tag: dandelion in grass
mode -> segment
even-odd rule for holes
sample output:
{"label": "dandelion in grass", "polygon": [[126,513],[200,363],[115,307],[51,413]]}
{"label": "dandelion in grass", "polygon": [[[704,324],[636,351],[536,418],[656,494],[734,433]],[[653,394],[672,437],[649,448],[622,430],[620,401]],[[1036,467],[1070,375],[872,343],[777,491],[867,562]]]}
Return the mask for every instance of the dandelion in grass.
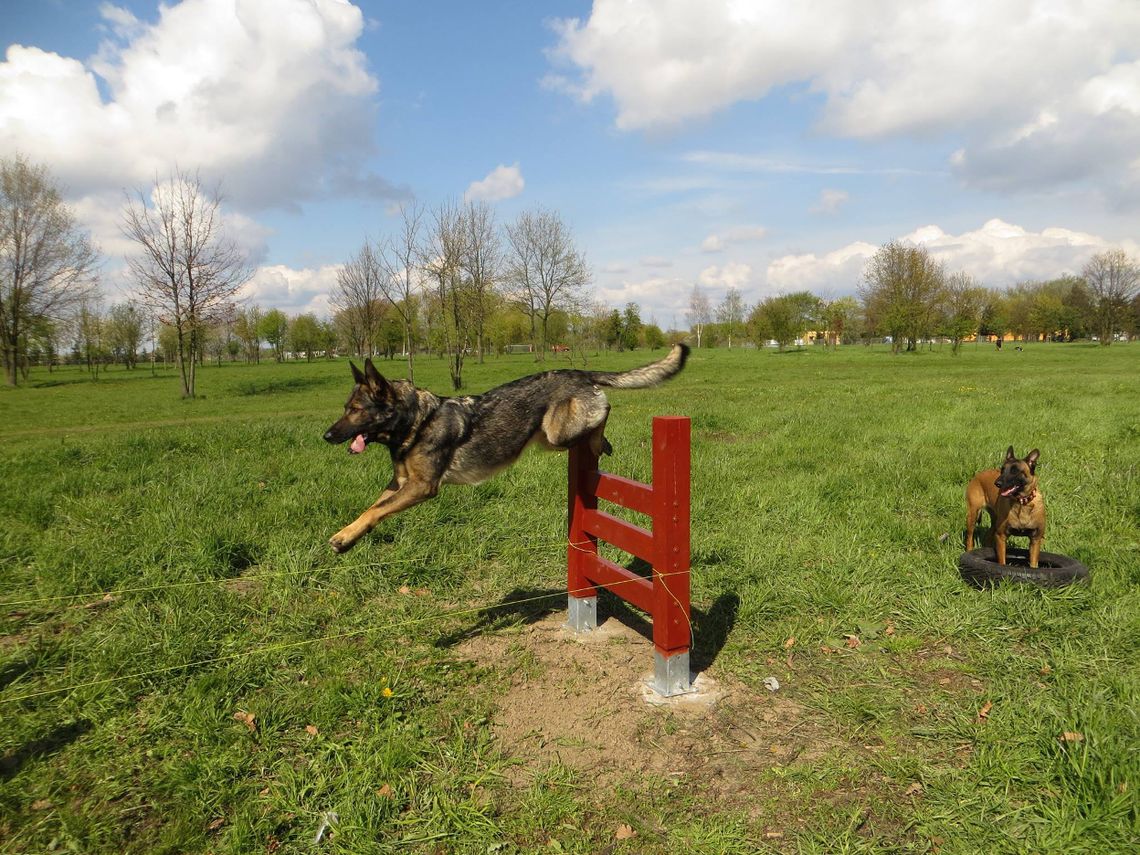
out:
{"label": "dandelion in grass", "polygon": [[386,686],[382,690],[381,695],[386,698],[389,698],[393,696],[393,691],[390,687]]}

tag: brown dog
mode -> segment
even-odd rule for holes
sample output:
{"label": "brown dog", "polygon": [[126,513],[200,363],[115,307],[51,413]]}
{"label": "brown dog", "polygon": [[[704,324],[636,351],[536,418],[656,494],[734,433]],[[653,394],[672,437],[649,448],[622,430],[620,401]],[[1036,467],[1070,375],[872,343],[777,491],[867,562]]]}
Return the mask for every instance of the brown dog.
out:
{"label": "brown dog", "polygon": [[998,564],[1006,565],[1006,541],[1009,534],[1029,536],[1029,562],[1031,568],[1036,568],[1045,532],[1046,517],[1043,497],[1039,489],[1035,469],[1040,452],[1035,448],[1023,459],[1018,459],[1010,445],[1000,469],[991,469],[980,472],[970,481],[966,489],[967,516],[966,525],[966,550],[974,549],[974,529],[983,508],[989,511],[991,522],[986,544],[994,546]]}

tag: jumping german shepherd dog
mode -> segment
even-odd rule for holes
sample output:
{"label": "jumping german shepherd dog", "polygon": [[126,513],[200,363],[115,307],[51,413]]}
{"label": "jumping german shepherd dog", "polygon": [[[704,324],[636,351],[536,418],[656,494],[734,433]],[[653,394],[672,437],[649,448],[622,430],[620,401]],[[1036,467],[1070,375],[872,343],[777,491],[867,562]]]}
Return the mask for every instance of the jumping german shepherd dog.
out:
{"label": "jumping german shepherd dog", "polygon": [[386,381],[368,358],[363,372],[350,362],[355,384],[342,416],[323,436],[332,445],[352,440],[348,451],[358,455],[371,443],[387,445],[393,463],[393,476],[377,502],[328,541],[337,553],[345,552],[386,517],[436,496],[441,484],[478,484],[515,462],[527,445],[534,441],[551,450],[565,450],[586,439],[595,455],[613,453],[604,431],[610,408],[602,388],[644,388],[654,386],[677,374],[684,366],[690,350],[685,344],[676,344],[665,358],[643,367],[624,372],[598,372],[564,369],[529,375],[476,396],[440,397],[405,380]]}
{"label": "jumping german shepherd dog", "polygon": [[974,529],[982,509],[988,510],[991,518],[991,527],[986,539],[988,546],[994,546],[998,564],[1006,565],[1006,538],[1011,534],[1030,536],[1029,563],[1031,568],[1037,568],[1046,522],[1044,499],[1039,489],[1035,469],[1040,453],[1036,448],[1023,459],[1018,458],[1010,445],[1000,469],[990,469],[977,473],[967,486],[966,551],[974,549]]}

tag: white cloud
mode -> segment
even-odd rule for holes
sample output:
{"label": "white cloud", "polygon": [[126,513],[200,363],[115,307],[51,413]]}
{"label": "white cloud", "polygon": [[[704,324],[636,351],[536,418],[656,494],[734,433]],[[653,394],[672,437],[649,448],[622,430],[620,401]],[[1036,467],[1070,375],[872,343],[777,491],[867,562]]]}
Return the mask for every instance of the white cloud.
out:
{"label": "white cloud", "polygon": [[515,197],[522,193],[526,185],[517,162],[511,166],[499,165],[483,179],[471,183],[464,194],[465,201],[483,200],[489,202],[494,202]]}
{"label": "white cloud", "polygon": [[846,191],[833,189],[824,189],[821,193],[818,203],[811,209],[812,213],[831,215],[837,214],[839,210],[849,199],[849,195]]}
{"label": "white cloud", "polygon": [[696,150],[685,153],[681,159],[686,162],[735,173],[833,175],[871,175],[892,176],[941,174],[904,167],[868,167],[839,163],[817,163],[776,158],[761,154],[707,150]]}
{"label": "white cloud", "polygon": [[257,303],[266,309],[277,308],[291,315],[311,312],[320,317],[330,317],[329,296],[336,284],[336,277],[341,265],[328,265],[317,268],[294,269],[283,265],[271,265],[258,268],[251,279],[239,293],[239,298],[251,303]]}
{"label": "white cloud", "polygon": [[758,241],[764,238],[767,233],[767,229],[761,226],[738,226],[719,233],[709,234],[702,242],[701,247],[702,251],[711,253],[722,251],[734,245]]}
{"label": "white cloud", "polygon": [[[951,271],[964,270],[988,285],[1001,287],[1023,280],[1054,278],[1064,273],[1078,273],[1093,254],[1121,246],[1095,235],[1062,228],[1046,228],[1039,232],[1033,232],[995,218],[988,221],[979,229],[957,235],[947,234],[937,226],[925,226],[901,237],[902,241],[926,247],[936,259],[943,261]],[[1135,255],[1140,248],[1135,242],[1127,241],[1122,245],[1126,251]]]}
{"label": "white cloud", "polygon": [[745,263],[737,262],[731,262],[722,266],[711,266],[704,269],[698,274],[698,281],[701,285],[711,288],[725,288],[731,287],[742,289],[748,286],[753,280],[753,271],[751,266]]}
{"label": "white cloud", "polygon": [[342,0],[187,0],[160,8],[156,23],[140,23],[130,12],[106,3],[101,11],[113,34],[92,60],[84,62],[32,47],[11,44],[0,67],[0,150],[23,151],[49,164],[57,177],[76,197],[147,184],[173,167],[201,171],[209,181],[224,180],[226,196],[242,206],[280,206],[332,192],[384,197],[400,193],[383,179],[363,172],[359,165],[372,149],[373,96],[379,86],[355,44],[364,27],[360,9]]}
{"label": "white cloud", "polygon": [[[1134,255],[1140,255],[1140,244],[1130,241],[1118,244],[1095,235],[1056,227],[1034,232],[998,219],[990,219],[979,229],[952,235],[935,225],[924,226],[897,238],[902,242],[925,247],[952,272],[966,271],[990,287],[1005,287],[1019,281],[1052,279],[1065,273],[1078,273],[1092,254],[1119,246]],[[879,247],[863,241],[857,241],[821,255],[809,254],[786,255],[772,261],[766,270],[767,288],[774,292],[809,290],[818,294],[854,294],[866,263]]]}
{"label": "white cloud", "polygon": [[986,188],[1033,188],[1089,179],[1124,202],[1140,185],[1140,67],[1135,48],[1140,42],[1140,5],[1133,0],[1105,0],[1091,5],[1080,0],[930,3],[899,4],[887,1],[807,0],[795,4],[770,0],[595,0],[589,18],[554,21],[557,43],[548,55],[566,71],[550,83],[587,103],[606,95],[615,103],[617,127],[627,130],[673,127],[723,110],[736,103],[762,100],[776,88],[820,96],[819,128],[833,135],[862,139],[948,135],[965,144],[952,166],[963,179]]}
{"label": "white cloud", "polygon": [[660,326],[668,328],[675,318],[682,318],[692,287],[692,282],[678,277],[652,276],[636,280],[623,279],[607,283],[599,283],[596,292],[599,302],[607,306],[620,309],[629,301],[639,304],[642,319],[656,318]]}
{"label": "white cloud", "polygon": [[865,263],[878,250],[877,246],[861,241],[857,241],[820,256],[810,253],[783,256],[772,261],[766,271],[767,291],[771,293],[786,293],[805,290],[821,295],[835,292],[852,293],[859,282]]}

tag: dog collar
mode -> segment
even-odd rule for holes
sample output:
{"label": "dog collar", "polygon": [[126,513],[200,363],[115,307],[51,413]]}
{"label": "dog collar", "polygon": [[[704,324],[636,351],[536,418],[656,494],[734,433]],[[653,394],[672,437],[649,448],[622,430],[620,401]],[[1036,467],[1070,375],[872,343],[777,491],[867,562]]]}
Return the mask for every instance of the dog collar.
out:
{"label": "dog collar", "polygon": [[1018,504],[1023,506],[1027,505],[1032,502],[1036,495],[1036,489],[1027,495],[1023,496],[1019,496],[1017,499]]}

